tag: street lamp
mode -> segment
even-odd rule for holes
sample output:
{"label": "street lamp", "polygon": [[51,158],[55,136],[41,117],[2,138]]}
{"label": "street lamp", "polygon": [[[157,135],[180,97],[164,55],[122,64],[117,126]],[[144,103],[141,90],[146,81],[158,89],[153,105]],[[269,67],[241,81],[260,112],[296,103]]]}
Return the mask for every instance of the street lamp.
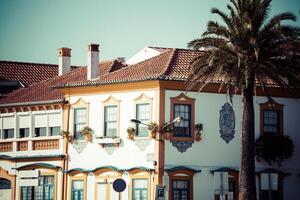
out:
{"label": "street lamp", "polygon": [[[164,132],[166,128],[167,128],[171,126],[175,123],[178,123],[183,120],[183,117],[178,117],[174,119],[170,122],[166,124],[161,128],[162,132]],[[139,120],[135,119],[132,119],[129,121],[137,124],[142,124],[148,127],[149,125],[144,123]]]}

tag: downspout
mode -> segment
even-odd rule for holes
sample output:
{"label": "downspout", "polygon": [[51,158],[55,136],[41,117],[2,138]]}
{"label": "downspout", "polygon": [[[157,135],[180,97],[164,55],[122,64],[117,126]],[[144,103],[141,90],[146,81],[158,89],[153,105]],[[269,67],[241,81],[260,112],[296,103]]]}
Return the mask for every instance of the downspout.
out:
{"label": "downspout", "polygon": [[[69,144],[68,143],[68,139],[65,139],[64,137],[64,151],[65,159],[63,161],[63,174],[62,183],[63,181],[62,190],[62,200],[66,200],[67,198],[67,185],[68,187],[67,180],[67,176],[66,172],[68,168],[68,148]],[[67,110],[67,118],[66,122],[67,124],[66,131],[69,132],[69,126],[70,110],[70,105],[68,104],[69,105],[64,105],[68,107]]]}

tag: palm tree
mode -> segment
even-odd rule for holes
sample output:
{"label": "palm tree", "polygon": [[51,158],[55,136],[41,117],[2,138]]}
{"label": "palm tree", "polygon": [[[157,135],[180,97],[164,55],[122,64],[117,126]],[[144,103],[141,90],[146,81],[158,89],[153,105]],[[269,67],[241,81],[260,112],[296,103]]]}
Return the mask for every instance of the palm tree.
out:
{"label": "palm tree", "polygon": [[295,48],[299,50],[300,41],[300,28],[298,27],[282,23],[286,21],[296,21],[296,16],[289,12],[279,14],[269,19],[269,14],[272,0],[231,0],[227,6],[229,14],[223,12],[216,8],[212,8],[211,12],[220,16],[223,22],[219,23],[214,21],[209,21],[207,25],[207,30],[202,35],[200,39],[195,39],[188,44],[188,47],[197,50],[205,50],[203,56],[195,58],[191,63],[190,68],[191,70],[187,82],[188,89],[199,87],[199,91],[208,84],[216,80],[222,80],[221,88],[227,85],[227,90],[231,100],[233,92],[240,92],[242,100],[242,115],[241,146],[240,144],[241,156],[239,186],[239,200],[252,200],[256,199],[255,175],[255,149],[254,116],[253,97],[257,88],[261,88],[269,98],[268,87],[270,83],[283,88],[292,88],[299,87],[300,64],[299,53],[295,52]]}

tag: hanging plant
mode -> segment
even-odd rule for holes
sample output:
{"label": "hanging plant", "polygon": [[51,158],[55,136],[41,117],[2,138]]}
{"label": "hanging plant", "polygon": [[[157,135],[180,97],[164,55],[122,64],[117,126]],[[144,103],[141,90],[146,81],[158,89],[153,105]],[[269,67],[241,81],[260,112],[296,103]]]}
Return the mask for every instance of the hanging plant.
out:
{"label": "hanging plant", "polygon": [[61,135],[67,142],[72,143],[73,143],[73,136],[69,134],[71,133],[67,131],[62,131],[58,134]]}
{"label": "hanging plant", "polygon": [[201,141],[202,137],[203,124],[201,123],[197,123],[195,126],[195,140],[197,141]]}
{"label": "hanging plant", "polygon": [[93,131],[90,127],[86,126],[81,130],[81,133],[84,137],[87,142],[91,142],[93,138]]}
{"label": "hanging plant", "polygon": [[155,122],[150,122],[148,125],[148,129],[150,132],[151,139],[152,138],[156,138],[156,134],[158,130],[158,124]]}
{"label": "hanging plant", "polygon": [[129,140],[133,140],[135,135],[135,130],[136,132],[135,128],[131,127],[129,127],[127,128],[128,138]]}
{"label": "hanging plant", "polygon": [[270,166],[272,163],[276,163],[279,166],[281,166],[281,163],[292,156],[294,151],[294,142],[289,138],[291,137],[282,135],[276,136],[269,135],[265,134],[267,135],[261,136],[256,140],[256,157],[257,161],[260,161],[261,159],[265,160]]}

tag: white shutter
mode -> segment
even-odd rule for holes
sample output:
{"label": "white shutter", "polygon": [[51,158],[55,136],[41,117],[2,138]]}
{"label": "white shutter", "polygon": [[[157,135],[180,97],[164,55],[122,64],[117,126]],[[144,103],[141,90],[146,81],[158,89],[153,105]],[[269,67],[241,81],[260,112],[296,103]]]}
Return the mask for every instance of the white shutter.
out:
{"label": "white shutter", "polygon": [[215,172],[214,175],[214,186],[215,194],[224,194],[228,192],[228,172]]}
{"label": "white shutter", "polygon": [[3,117],[3,129],[11,129],[15,127],[15,117]]}
{"label": "white shutter", "polygon": [[106,200],[107,195],[106,192],[106,185],[108,185],[104,182],[98,182],[97,185],[97,200]]}
{"label": "white shutter", "polygon": [[18,116],[18,124],[19,128],[29,128],[31,126],[30,123],[30,116],[28,115],[20,115],[22,116]]}
{"label": "white shutter", "polygon": [[261,190],[268,190],[269,188],[269,174],[267,173],[261,173]]}
{"label": "white shutter", "polygon": [[270,179],[271,185],[271,190],[278,190],[278,174],[276,173],[271,173],[270,177],[271,181]]}
{"label": "white shutter", "polygon": [[49,123],[49,127],[61,126],[61,122],[62,118],[61,113],[52,113],[48,114],[49,119],[48,117]]}
{"label": "white shutter", "polygon": [[47,115],[45,114],[35,114],[34,117],[34,127],[47,127]]}

